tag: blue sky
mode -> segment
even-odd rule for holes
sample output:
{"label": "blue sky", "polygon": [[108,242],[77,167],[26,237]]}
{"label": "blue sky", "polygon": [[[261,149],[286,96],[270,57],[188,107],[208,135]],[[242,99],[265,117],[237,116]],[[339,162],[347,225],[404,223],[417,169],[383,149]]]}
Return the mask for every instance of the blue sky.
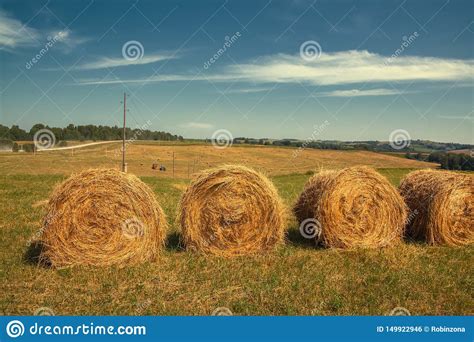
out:
{"label": "blue sky", "polygon": [[473,99],[474,53],[474,6],[472,1],[437,0],[429,1],[195,1],[8,1],[2,0],[0,12],[0,68],[1,82],[0,123],[9,126],[15,124],[27,129],[39,121],[49,125],[86,124],[120,125],[122,91],[129,93],[130,127],[142,126],[195,138],[210,137],[217,129],[227,129],[234,136],[282,138],[286,137],[347,140],[389,140],[390,133],[402,129],[413,139],[474,143]]}

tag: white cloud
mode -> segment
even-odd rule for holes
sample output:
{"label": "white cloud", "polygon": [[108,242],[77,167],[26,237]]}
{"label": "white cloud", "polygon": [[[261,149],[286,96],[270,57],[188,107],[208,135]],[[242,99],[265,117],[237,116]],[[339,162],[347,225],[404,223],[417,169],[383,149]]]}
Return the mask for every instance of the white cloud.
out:
{"label": "white cloud", "polygon": [[112,79],[114,80],[106,79],[84,79],[80,81],[79,85],[119,84],[149,83],[168,82],[191,81],[204,81],[208,80],[213,81],[225,81],[229,80],[227,76],[222,75],[204,76],[200,74],[192,75],[188,75],[171,74],[167,75],[159,75],[150,77],[146,77],[137,79]]}
{"label": "white cloud", "polygon": [[224,92],[227,94],[240,94],[253,93],[264,92],[268,91],[272,89],[271,87],[254,87],[250,88],[244,88],[230,89]]}
{"label": "white cloud", "polygon": [[185,124],[182,126],[186,128],[197,129],[210,129],[214,127],[212,124],[199,122],[189,122]]}
{"label": "white cloud", "polygon": [[[74,70],[90,70],[119,67],[133,65],[141,65],[153,63],[160,61],[178,58],[171,54],[153,54],[151,55],[144,55],[141,59],[133,60],[129,60],[122,57],[116,58],[103,57],[96,61],[80,65],[74,68]],[[143,80],[139,81],[143,83]],[[121,83],[120,81],[115,83]],[[92,82],[88,84],[93,84]]]}
{"label": "white cloud", "polygon": [[70,52],[75,47],[88,41],[89,39],[83,37],[79,37],[70,30],[48,30],[38,30],[30,27],[18,20],[11,17],[4,11],[0,10],[0,50],[12,50],[21,47],[40,47],[53,39],[53,38],[58,37],[57,42],[62,44],[56,45],[64,52]]}
{"label": "white cloud", "polygon": [[243,82],[263,84],[268,83],[302,83],[312,85],[334,85],[393,82],[415,82],[424,81],[428,82],[447,81],[472,81],[474,73],[474,60],[449,59],[445,58],[410,56],[400,56],[389,61],[387,57],[366,51],[351,50],[332,53],[323,53],[320,58],[313,61],[307,61],[297,56],[281,54],[259,58],[257,61],[244,64],[226,66],[223,73],[207,74],[200,73],[195,75],[175,74],[161,75],[149,78],[110,81],[90,80],[81,84],[141,83],[165,82],[174,81],[190,81]]}
{"label": "white cloud", "polygon": [[442,81],[471,79],[474,72],[474,60],[462,60],[412,56],[400,56],[393,59],[388,63],[388,59],[384,56],[366,51],[359,51],[354,50],[332,53],[323,53],[320,58],[308,62],[297,56],[291,56],[282,54],[263,58],[259,63],[250,63],[230,66],[230,76],[234,75],[237,79],[245,79],[257,82],[265,82],[294,83],[301,82],[316,85],[330,85],[385,82],[390,81]]}
{"label": "white cloud", "polygon": [[361,89],[339,90],[334,91],[317,93],[316,96],[319,97],[348,97],[371,96],[377,96],[398,95],[402,92],[394,89],[390,89],[380,88],[378,89],[366,89],[368,90]]}
{"label": "white cloud", "polygon": [[470,112],[464,116],[458,115],[454,116],[442,115],[438,115],[439,118],[449,120],[462,120],[473,121],[474,123],[474,118],[473,114],[474,112]]}
{"label": "white cloud", "polygon": [[28,46],[35,45],[40,35],[37,30],[34,29],[22,24],[19,20],[12,18],[6,13],[0,9],[0,49],[10,49],[21,46]]}
{"label": "white cloud", "polygon": [[83,37],[80,37],[75,34],[70,30],[63,30],[61,31],[54,31],[50,32],[49,37],[53,37],[59,35],[60,37],[61,38],[57,41],[61,43],[62,43],[62,47],[63,51],[68,53],[72,51],[73,49],[79,45],[87,42],[91,39]]}

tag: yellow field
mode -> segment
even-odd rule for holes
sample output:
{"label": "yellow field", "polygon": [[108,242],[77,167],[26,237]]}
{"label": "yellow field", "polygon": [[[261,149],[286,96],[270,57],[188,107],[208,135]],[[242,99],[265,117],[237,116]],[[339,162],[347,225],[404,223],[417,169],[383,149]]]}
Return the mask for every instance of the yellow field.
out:
{"label": "yellow field", "polygon": [[[173,153],[175,159],[174,178],[189,178],[197,171],[221,164],[227,163],[240,164],[255,168],[269,175],[278,175],[294,173],[301,173],[318,169],[335,169],[357,165],[366,165],[378,168],[418,168],[435,167],[436,164],[417,161],[384,154],[365,151],[346,151],[303,149],[259,146],[237,145],[223,149],[218,149],[210,145],[196,145],[173,143],[168,144],[147,142],[134,142],[127,146],[128,171],[141,176],[173,177]],[[46,151],[35,154],[29,153],[0,153],[0,174],[69,174],[93,167],[121,167],[121,143],[112,143],[105,145],[92,146],[79,149],[59,151]],[[165,166],[167,170],[163,172],[151,169],[153,163]]]}

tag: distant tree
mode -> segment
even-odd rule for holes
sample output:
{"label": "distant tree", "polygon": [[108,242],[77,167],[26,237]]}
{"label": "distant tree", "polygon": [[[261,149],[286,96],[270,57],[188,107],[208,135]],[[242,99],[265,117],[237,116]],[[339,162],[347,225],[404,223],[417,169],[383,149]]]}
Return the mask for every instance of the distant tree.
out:
{"label": "distant tree", "polygon": [[29,137],[30,138],[26,131],[20,128],[16,125],[14,125],[10,128],[9,133],[9,138],[14,141],[29,140]]}
{"label": "distant tree", "polygon": [[3,139],[10,139],[11,141],[9,134],[9,128],[6,126],[0,124],[0,137]]}
{"label": "distant tree", "polygon": [[466,154],[460,154],[440,152],[435,153],[431,153],[428,157],[428,161],[433,162],[439,163],[442,169],[455,170],[463,170],[468,171],[466,170],[474,171],[474,158]]}
{"label": "distant tree", "polygon": [[461,168],[460,160],[460,156],[456,154],[449,154],[448,157],[448,169],[453,170],[460,170]]}
{"label": "distant tree", "polygon": [[0,150],[8,150],[12,149],[13,144],[12,140],[8,139],[0,139]]}
{"label": "distant tree", "polygon": [[23,150],[26,152],[32,152],[30,153],[34,152],[35,146],[33,143],[29,143],[27,144],[23,144]]}
{"label": "distant tree", "polygon": [[47,127],[43,124],[40,123],[33,125],[29,132],[29,136],[32,137],[34,137],[34,134],[38,131],[42,129],[44,129]]}

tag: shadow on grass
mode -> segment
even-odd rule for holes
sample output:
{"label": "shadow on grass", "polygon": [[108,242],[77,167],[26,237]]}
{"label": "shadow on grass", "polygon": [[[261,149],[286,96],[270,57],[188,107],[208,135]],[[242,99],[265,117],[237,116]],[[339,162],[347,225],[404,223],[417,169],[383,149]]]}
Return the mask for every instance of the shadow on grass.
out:
{"label": "shadow on grass", "polygon": [[293,246],[305,249],[322,249],[322,247],[321,246],[316,244],[314,239],[308,239],[302,236],[299,230],[300,229],[289,229],[286,234],[286,241],[288,241]]}
{"label": "shadow on grass", "polygon": [[[33,241],[28,247],[23,256],[23,262],[30,265],[39,266],[48,268],[52,267],[50,261],[45,258],[44,255],[41,255],[44,248],[44,244],[40,241]],[[166,244],[166,248],[170,251],[178,252],[185,251],[181,243],[181,235],[177,232],[173,232],[167,236]]]}
{"label": "shadow on grass", "polygon": [[28,264],[32,265],[45,267],[47,268],[51,267],[51,263],[46,259],[41,254],[44,248],[43,242],[39,241],[33,241],[28,247],[26,251],[23,256],[23,261]]}
{"label": "shadow on grass", "polygon": [[175,252],[179,252],[184,251],[184,247],[181,242],[181,234],[178,232],[173,232],[170,234],[168,234],[166,242],[166,248],[167,250]]}
{"label": "shadow on grass", "polygon": [[408,245],[410,245],[422,247],[427,247],[431,246],[426,242],[426,240],[422,238],[416,238],[408,236],[405,235],[403,238],[403,242]]}
{"label": "shadow on grass", "polygon": [[[323,250],[327,248],[321,245],[322,243],[316,244],[314,239],[308,239],[302,236],[299,229],[289,229],[286,234],[286,241],[290,244],[295,247],[306,249],[312,249]],[[410,237],[405,236],[403,239],[403,242],[408,245],[418,246],[421,247],[425,247],[429,246],[424,239],[417,239]]]}

